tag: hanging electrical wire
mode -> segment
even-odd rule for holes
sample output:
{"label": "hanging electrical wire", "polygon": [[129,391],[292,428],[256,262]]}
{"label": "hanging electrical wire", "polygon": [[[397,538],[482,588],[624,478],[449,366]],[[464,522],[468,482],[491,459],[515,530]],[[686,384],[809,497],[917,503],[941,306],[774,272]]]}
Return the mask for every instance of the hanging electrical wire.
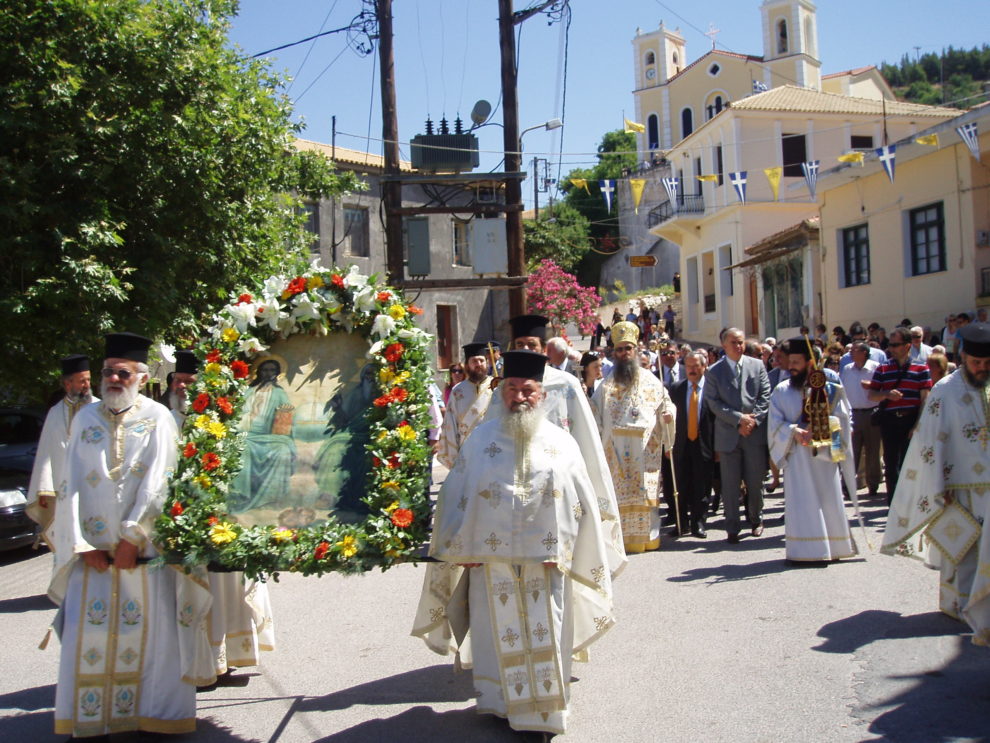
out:
{"label": "hanging electrical wire", "polygon": [[[292,77],[286,92],[287,96],[291,91],[303,68],[306,64],[316,44],[316,38],[313,38],[306,52],[295,73]],[[335,0],[320,26],[318,33],[322,33],[334,10],[339,0]]]}

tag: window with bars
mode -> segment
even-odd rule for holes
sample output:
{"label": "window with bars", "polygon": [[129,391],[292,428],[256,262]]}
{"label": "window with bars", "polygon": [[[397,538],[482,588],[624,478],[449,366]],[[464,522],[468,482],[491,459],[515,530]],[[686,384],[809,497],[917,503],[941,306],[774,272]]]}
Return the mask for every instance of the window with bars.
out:
{"label": "window with bars", "polygon": [[946,270],[945,226],[944,221],[943,202],[933,204],[915,209],[909,211],[909,228],[911,276],[917,276]]}
{"label": "window with bars", "polygon": [[453,252],[453,259],[452,261],[454,266],[471,266],[471,261],[469,248],[470,234],[470,222],[453,219],[452,224]]}
{"label": "window with bars", "polygon": [[870,257],[868,227],[865,223],[857,226],[845,228],[841,231],[842,248],[842,269],[843,287],[851,287],[870,284]]}
{"label": "window with bars", "polygon": [[368,208],[344,205],[343,209],[344,225],[344,247],[347,254],[357,257],[370,257],[369,225]]}

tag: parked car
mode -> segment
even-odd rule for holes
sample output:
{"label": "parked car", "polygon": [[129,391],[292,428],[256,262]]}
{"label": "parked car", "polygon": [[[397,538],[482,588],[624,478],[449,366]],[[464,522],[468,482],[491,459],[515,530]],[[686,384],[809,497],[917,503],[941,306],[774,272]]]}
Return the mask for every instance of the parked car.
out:
{"label": "parked car", "polygon": [[26,515],[26,498],[31,471],[0,469],[0,551],[11,550],[34,543],[40,531],[40,526]]}
{"label": "parked car", "polygon": [[26,408],[0,408],[0,550],[8,550],[31,544],[35,541],[40,530],[40,526],[26,515],[26,496],[45,416],[42,411]]}

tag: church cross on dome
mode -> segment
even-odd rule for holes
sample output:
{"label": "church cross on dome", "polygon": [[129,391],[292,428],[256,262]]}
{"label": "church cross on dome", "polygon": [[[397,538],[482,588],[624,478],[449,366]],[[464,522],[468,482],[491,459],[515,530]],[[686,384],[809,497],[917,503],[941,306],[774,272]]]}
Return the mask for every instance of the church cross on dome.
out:
{"label": "church cross on dome", "polygon": [[716,37],[719,32],[720,34],[720,29],[717,28],[714,23],[710,23],[708,31],[703,34],[707,36],[711,39],[712,47],[713,51],[716,47]]}

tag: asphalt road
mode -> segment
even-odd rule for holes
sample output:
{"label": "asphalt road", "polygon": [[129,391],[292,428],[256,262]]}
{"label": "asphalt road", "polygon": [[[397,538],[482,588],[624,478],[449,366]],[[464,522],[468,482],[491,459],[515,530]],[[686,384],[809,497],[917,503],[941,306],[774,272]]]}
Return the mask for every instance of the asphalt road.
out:
{"label": "asphalt road", "polygon": [[[861,558],[822,568],[788,568],[783,559],[782,498],[767,498],[768,527],[763,537],[728,546],[716,518],[707,539],[666,539],[659,552],[635,556],[615,584],[619,624],[592,649],[592,663],[575,665],[569,731],[561,741],[990,741],[990,649],[972,647],[965,627],[936,612],[937,575],[915,562],[871,553],[857,527]],[[287,574],[271,588],[279,647],[257,669],[239,669],[225,685],[199,693],[199,731],[176,741],[320,741],[372,743],[376,741],[513,741],[521,739],[499,719],[474,713],[469,673],[455,674],[447,659],[435,655],[409,634],[424,570],[411,565],[360,577],[304,578]],[[51,555],[23,551],[0,555],[0,603],[4,646],[0,662],[0,741],[52,742],[52,717],[58,646],[36,649],[55,611],[44,596]],[[885,509],[878,500],[867,504],[869,531],[876,547]],[[125,734],[114,741],[137,740]]]}

